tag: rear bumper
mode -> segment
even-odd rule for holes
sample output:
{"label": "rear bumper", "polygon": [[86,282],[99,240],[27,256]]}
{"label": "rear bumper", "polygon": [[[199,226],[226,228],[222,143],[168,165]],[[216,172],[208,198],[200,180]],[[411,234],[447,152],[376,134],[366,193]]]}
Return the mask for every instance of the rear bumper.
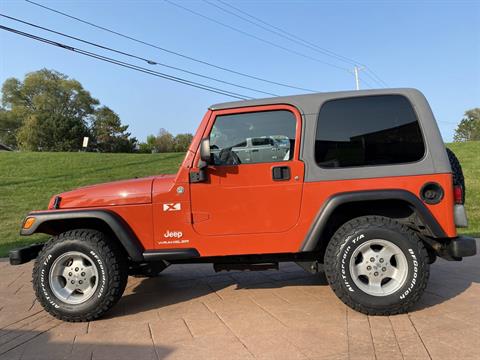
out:
{"label": "rear bumper", "polygon": [[472,256],[476,255],[477,251],[476,241],[474,238],[463,236],[457,236],[459,237],[449,239],[445,242],[440,250],[440,256],[448,258],[456,259],[460,259],[464,257]]}

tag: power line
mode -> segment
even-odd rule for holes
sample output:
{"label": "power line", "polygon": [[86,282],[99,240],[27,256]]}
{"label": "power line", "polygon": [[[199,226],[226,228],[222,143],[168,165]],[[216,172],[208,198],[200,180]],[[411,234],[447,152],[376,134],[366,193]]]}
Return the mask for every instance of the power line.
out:
{"label": "power line", "polygon": [[[378,81],[376,82],[380,81],[383,85],[387,87],[389,86],[388,83],[387,83],[374,72],[371,68],[366,65],[364,65],[365,69],[367,70],[366,75],[370,77],[372,79],[376,78]],[[372,75],[370,75],[371,73]],[[373,75],[373,77],[371,76]]]}
{"label": "power line", "polygon": [[197,16],[205,19],[229,29],[255,39],[262,42],[296,55],[305,58],[345,71],[352,74],[352,71],[346,68],[327,62],[306,54],[296,51],[284,46],[263,38],[242,30],[230,25],[224,23],[208,16],[202,14],[196,11],[174,2],[169,0],[163,0],[166,2],[185,11],[193,14]]}
{"label": "power line", "polygon": [[[247,16],[255,20],[261,24],[259,24],[240,15],[221,7],[213,2],[208,0],[202,0],[212,6],[241,19],[250,23],[267,31],[277,35],[288,40],[309,48],[328,56],[334,57],[339,60],[346,62],[352,65],[363,65],[358,62],[354,60],[349,59],[343,56],[330,51],[330,50],[322,48],[282,29],[273,25],[238,8],[222,0],[217,0],[222,4],[231,8],[238,12]],[[267,26],[260,25],[262,24],[266,25]]]}
{"label": "power line", "polygon": [[[321,47],[294,34],[286,31],[259,18],[228,3],[228,2],[221,0],[217,1],[234,10],[255,20],[261,24],[256,23],[242,16],[221,7],[208,0],[203,1],[221,10],[259,27],[265,30],[287,39],[291,41],[309,48],[328,56],[333,57],[341,61],[343,61],[352,65],[358,65],[371,72],[374,77],[367,73],[368,76],[378,83],[381,83],[387,87],[389,85],[384,81],[366,65],[353,59],[339,54],[322,47]],[[271,29],[267,28],[268,25]]]}
{"label": "power line", "polygon": [[287,88],[310,92],[316,92],[318,91],[302,87],[284,83],[266,79],[221,66],[202,60],[177,52],[131,36],[124,34],[108,28],[77,17],[30,0],[24,0],[31,4],[74,20],[104,31],[114,34],[118,36],[156,49],[180,57],[214,68],[248,78],[267,83]]}
{"label": "power line", "polygon": [[373,89],[373,87],[371,83],[363,78],[362,79],[359,75],[359,81],[363,83],[369,87],[369,88]]}
{"label": "power line", "polygon": [[242,100],[252,99],[252,98],[244,95],[214,87],[196,82],[178,77],[152,70],[136,65],[98,54],[70,46],[65,44],[41,37],[15,29],[0,25],[0,29],[35,40],[73,52],[97,59],[103,61],[151,75],[186,85],[223,95]]}
{"label": "power line", "polygon": [[35,24],[13,17],[6,15],[0,13],[0,16],[24,24],[65,37],[90,45],[126,56],[140,60],[144,61],[150,65],[158,65],[193,75],[229,85],[244,89],[249,90],[268,95],[275,96],[279,96],[276,94],[233,83],[187,70],[148,59],[129,53],[111,48],[100,44],[89,41],[70,35],[48,28]]}

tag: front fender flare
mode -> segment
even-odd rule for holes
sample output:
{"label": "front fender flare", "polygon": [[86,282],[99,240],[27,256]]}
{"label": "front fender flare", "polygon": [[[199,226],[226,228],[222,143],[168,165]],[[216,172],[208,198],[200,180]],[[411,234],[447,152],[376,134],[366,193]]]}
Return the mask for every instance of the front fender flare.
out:
{"label": "front fender flare", "polygon": [[120,216],[113,212],[108,210],[69,210],[65,211],[56,211],[34,212],[28,214],[26,218],[33,217],[36,219],[33,225],[28,229],[21,228],[20,234],[26,236],[38,233],[55,234],[48,230],[47,223],[51,225],[62,221],[69,220],[96,219],[104,222],[112,231],[118,239],[131,259],[136,262],[144,261],[143,253],[144,249],[139,240],[128,224]]}
{"label": "front fender flare", "polygon": [[422,221],[429,229],[434,236],[438,238],[442,238],[446,237],[445,232],[425,205],[417,196],[410,192],[405,190],[394,190],[379,190],[351,192],[342,193],[334,195],[327,200],[320,209],[315,218],[300,248],[299,252],[307,252],[314,251],[318,243],[321,241],[320,236],[326,227],[331,215],[337,207],[343,204],[362,201],[389,200],[402,200],[410,204],[416,210],[418,215]]}

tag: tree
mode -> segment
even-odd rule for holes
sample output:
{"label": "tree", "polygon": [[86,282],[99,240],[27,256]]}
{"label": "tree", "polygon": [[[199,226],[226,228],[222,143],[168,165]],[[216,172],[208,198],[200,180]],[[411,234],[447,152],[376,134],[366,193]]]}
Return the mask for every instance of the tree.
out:
{"label": "tree", "polygon": [[179,134],[175,136],[174,141],[175,144],[174,149],[177,152],[186,152],[188,149],[193,138],[193,135],[188,133],[184,133],[186,134]]}
{"label": "tree", "polygon": [[134,151],[137,141],[136,139],[130,137],[131,133],[127,132],[128,125],[122,125],[119,117],[116,113],[106,106],[103,106],[95,110],[92,120],[91,133],[92,134],[94,147],[101,152],[130,152]]}
{"label": "tree", "polygon": [[83,136],[89,136],[88,122],[95,111],[95,106],[99,104],[98,100],[92,97],[77,80],[69,79],[66,75],[51,70],[43,69],[38,71],[27,74],[23,82],[13,78],[7,79],[4,83],[2,89],[2,104],[12,119],[16,119],[22,124],[18,128],[16,139],[20,148],[35,151],[43,150],[48,151],[74,151],[81,148]]}
{"label": "tree", "polygon": [[457,142],[471,141],[480,140],[480,108],[475,108],[465,112],[465,114],[463,118],[460,122],[455,132],[454,137],[454,141]]}
{"label": "tree", "polygon": [[13,149],[17,148],[17,144],[16,135],[18,130],[22,124],[21,120],[15,114],[0,107],[0,143],[8,146]]}
{"label": "tree", "polygon": [[173,152],[175,143],[174,144],[174,139],[173,135],[163,128],[161,128],[156,138],[154,150],[161,153],[166,152]]}
{"label": "tree", "polygon": [[139,152],[143,153],[162,152],[186,152],[188,149],[193,138],[193,135],[188,133],[183,134],[179,134],[173,137],[173,135],[166,130],[162,128],[159,132],[158,136],[152,135],[148,135],[146,143],[139,143]]}
{"label": "tree", "polygon": [[139,146],[139,152],[142,153],[152,153],[154,150],[155,149],[156,137],[155,135],[148,135],[147,137],[147,141],[144,143],[140,143]]}

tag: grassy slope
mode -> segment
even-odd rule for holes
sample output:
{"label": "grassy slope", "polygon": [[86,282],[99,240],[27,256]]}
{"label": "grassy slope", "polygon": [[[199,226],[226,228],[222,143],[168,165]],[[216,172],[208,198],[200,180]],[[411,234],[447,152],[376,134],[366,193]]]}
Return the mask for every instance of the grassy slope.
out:
{"label": "grassy slope", "polygon": [[[53,194],[90,184],[151,175],[163,173],[175,173],[182,159],[184,154],[154,154],[150,155],[130,154],[61,153],[12,153],[0,152],[0,256],[5,256],[10,249],[24,243],[33,242],[46,238],[42,234],[35,237],[22,238],[18,235],[19,227],[23,216],[33,209],[45,209],[50,198]],[[448,145],[458,156],[462,164],[466,179],[467,195],[466,203],[470,226],[461,233],[480,237],[480,141],[462,144],[452,144]]]}
{"label": "grassy slope", "polygon": [[83,153],[26,153],[0,152],[0,256],[5,256],[9,250],[23,243],[29,243],[44,239],[45,235],[37,235],[33,237],[22,237],[18,235],[20,223],[25,214],[34,209],[45,209],[51,196],[57,193],[73,189],[80,186],[122,179],[147,176],[164,173],[175,173],[184,156],[180,153],[164,154],[109,154]]}
{"label": "grassy slope", "polygon": [[480,237],[480,141],[474,141],[476,142],[462,143],[452,143],[446,145],[456,154],[460,161],[466,181],[466,206],[469,223],[469,227],[466,229],[460,229],[460,233],[471,236]]}

